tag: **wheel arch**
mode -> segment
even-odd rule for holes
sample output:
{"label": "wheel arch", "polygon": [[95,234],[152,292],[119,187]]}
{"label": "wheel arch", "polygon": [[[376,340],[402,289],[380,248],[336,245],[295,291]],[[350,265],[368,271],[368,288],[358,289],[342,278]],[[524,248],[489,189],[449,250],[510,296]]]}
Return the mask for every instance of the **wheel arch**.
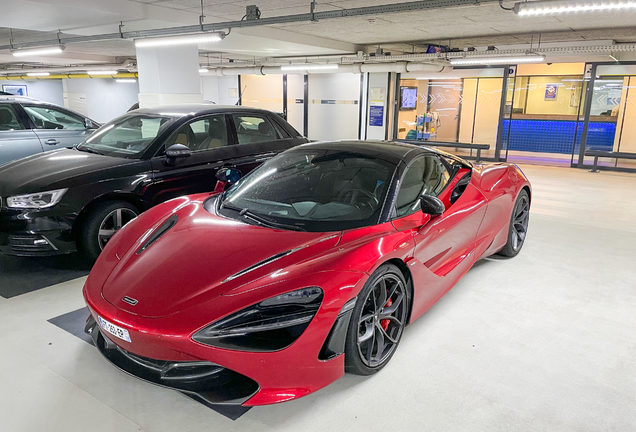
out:
{"label": "wheel arch", "polygon": [[409,297],[409,306],[406,323],[410,325],[411,314],[413,305],[414,289],[414,285],[412,275],[406,263],[402,259],[398,258],[392,258],[382,263],[382,265],[387,264],[391,264],[396,266],[401,272],[406,280],[406,284],[408,289],[407,293]]}
{"label": "wheel arch", "polygon": [[141,199],[129,194],[113,192],[114,193],[107,193],[97,197],[84,206],[79,212],[72,229],[75,238],[77,238],[77,233],[81,228],[85,222],[89,214],[98,206],[106,202],[115,201],[123,201],[133,205],[141,212],[145,211],[145,206]]}

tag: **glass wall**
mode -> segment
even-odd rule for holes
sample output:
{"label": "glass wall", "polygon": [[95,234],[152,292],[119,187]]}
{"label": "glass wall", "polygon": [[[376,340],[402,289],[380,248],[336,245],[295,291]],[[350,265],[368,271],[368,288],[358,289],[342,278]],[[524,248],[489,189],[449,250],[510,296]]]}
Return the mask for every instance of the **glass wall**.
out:
{"label": "glass wall", "polygon": [[[585,64],[574,64],[534,65],[518,65],[516,77],[510,80],[507,92],[505,113],[503,123],[502,155],[506,156],[508,161],[547,164],[570,165],[575,144],[580,142],[583,123],[581,103],[585,85],[583,73]],[[607,146],[610,134],[602,128],[611,126],[608,124],[600,127],[588,137],[600,147]]]}
{"label": "glass wall", "polygon": [[[475,71],[460,71],[464,76],[441,74],[437,77],[406,77],[400,80],[398,107],[397,139],[402,139],[426,141],[433,146],[434,142],[486,144],[490,145],[489,150],[482,151],[482,157],[494,157],[500,114],[503,79],[499,76],[470,76]],[[476,152],[472,150],[444,147],[444,150],[463,156],[475,156]],[[492,74],[493,69],[484,70],[479,73]]]}

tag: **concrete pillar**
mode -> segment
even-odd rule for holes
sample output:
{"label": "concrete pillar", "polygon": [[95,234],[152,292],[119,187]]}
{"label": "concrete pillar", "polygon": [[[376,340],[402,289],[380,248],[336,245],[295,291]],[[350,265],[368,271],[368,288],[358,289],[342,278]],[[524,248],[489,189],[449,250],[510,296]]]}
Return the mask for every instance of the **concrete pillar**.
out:
{"label": "concrete pillar", "polygon": [[181,45],[179,46],[145,47],[136,49],[139,75],[139,102],[141,108],[184,103],[201,103],[203,99],[199,69],[198,45]]}

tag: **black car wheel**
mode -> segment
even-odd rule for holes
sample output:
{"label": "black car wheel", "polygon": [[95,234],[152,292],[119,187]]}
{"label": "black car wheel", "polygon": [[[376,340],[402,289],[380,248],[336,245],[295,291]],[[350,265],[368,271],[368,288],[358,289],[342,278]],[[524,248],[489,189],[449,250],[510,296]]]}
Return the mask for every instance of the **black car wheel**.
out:
{"label": "black car wheel", "polygon": [[407,319],[409,301],[406,282],[401,272],[395,265],[385,264],[378,268],[369,279],[359,295],[350,321],[345,348],[345,361],[346,371],[360,375],[372,375],[381,369],[388,363],[395,352],[400,341]]}
{"label": "black car wheel", "polygon": [[514,257],[519,253],[525,241],[528,228],[529,220],[530,201],[528,194],[525,190],[522,190],[518,197],[512,212],[510,226],[508,236],[508,240],[506,244],[499,254],[508,257]]}
{"label": "black car wheel", "polygon": [[139,215],[139,210],[130,203],[123,201],[109,201],[100,204],[91,211],[86,220],[80,235],[80,248],[88,260],[95,261],[112,236],[127,223]]}

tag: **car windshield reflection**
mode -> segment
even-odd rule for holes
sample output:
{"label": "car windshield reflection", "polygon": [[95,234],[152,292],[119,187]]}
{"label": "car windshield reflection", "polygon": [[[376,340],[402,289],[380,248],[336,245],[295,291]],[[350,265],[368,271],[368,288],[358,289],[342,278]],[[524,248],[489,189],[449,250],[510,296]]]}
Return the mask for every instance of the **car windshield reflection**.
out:
{"label": "car windshield reflection", "polygon": [[387,161],[362,154],[344,151],[324,150],[300,150],[286,152],[269,161],[233,186],[223,194],[218,211],[225,216],[235,218],[244,218],[246,223],[258,216],[262,225],[280,228],[299,229],[310,231],[334,231],[372,225],[378,222],[387,191],[396,167]]}
{"label": "car windshield reflection", "polygon": [[172,122],[173,117],[148,114],[131,114],[117,119],[103,126],[92,135],[84,142],[77,147],[78,150],[111,156],[130,158],[139,158],[162,131]]}

